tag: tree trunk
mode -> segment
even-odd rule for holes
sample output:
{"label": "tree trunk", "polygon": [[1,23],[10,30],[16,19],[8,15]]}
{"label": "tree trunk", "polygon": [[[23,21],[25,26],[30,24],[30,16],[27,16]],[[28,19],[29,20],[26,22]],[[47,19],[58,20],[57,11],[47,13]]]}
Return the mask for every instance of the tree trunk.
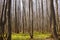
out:
{"label": "tree trunk", "polygon": [[53,28],[52,26],[52,32],[54,39],[55,40],[59,40],[58,37],[56,29],[56,21],[54,8],[53,4],[53,0],[50,0],[50,7],[51,11],[50,9],[51,13],[50,15],[53,25],[52,23]]}
{"label": "tree trunk", "polygon": [[56,26],[58,33],[59,31],[59,19],[58,8],[58,0],[55,0],[56,4],[56,14],[57,24],[57,28]]}
{"label": "tree trunk", "polygon": [[[0,30],[1,28],[0,32],[1,36],[0,35],[0,40],[4,40],[4,27],[6,23],[6,13],[7,5],[7,1],[5,6],[5,0],[4,0],[3,5],[2,12],[0,20]],[[4,10],[4,8],[5,8],[5,9]],[[4,19],[4,20],[3,21],[3,19]]]}
{"label": "tree trunk", "polygon": [[8,36],[7,40],[11,40],[11,0],[8,0]]}
{"label": "tree trunk", "polygon": [[17,12],[16,5],[17,7],[16,2],[16,0],[15,1],[15,32],[18,33],[19,33],[18,24],[17,15],[18,13]]}
{"label": "tree trunk", "polygon": [[[30,17],[30,13],[32,13],[32,18],[28,21],[30,21],[29,27],[31,28],[30,37],[33,38],[33,1],[31,0],[29,0],[29,19]],[[32,26],[30,26],[31,23]]]}
{"label": "tree trunk", "polygon": [[44,16],[43,5],[43,0],[41,0],[41,4],[42,12],[42,28],[41,26],[42,30],[42,34],[44,32],[43,27],[44,29]]}

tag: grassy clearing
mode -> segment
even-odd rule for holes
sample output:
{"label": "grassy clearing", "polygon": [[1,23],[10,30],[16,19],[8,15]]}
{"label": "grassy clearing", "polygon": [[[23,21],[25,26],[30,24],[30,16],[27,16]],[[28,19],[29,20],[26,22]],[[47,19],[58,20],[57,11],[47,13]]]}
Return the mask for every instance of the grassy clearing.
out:
{"label": "grassy clearing", "polygon": [[15,40],[25,40],[30,39],[30,38],[29,34],[22,34],[24,33],[17,34],[13,33],[15,34],[12,34],[12,39]]}
{"label": "grassy clearing", "polygon": [[[12,40],[29,40],[30,39],[30,35],[28,33],[22,34],[24,33],[18,33],[20,34],[13,33],[12,36]],[[36,39],[39,38],[41,39],[44,39],[51,36],[50,35],[49,33],[43,34],[38,32],[34,32],[33,36],[34,35],[33,37]]]}

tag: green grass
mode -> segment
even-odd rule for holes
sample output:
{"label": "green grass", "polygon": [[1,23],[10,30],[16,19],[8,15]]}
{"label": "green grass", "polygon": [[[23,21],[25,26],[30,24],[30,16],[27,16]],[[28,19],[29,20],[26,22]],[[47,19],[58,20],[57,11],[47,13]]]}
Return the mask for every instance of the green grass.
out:
{"label": "green grass", "polygon": [[[18,33],[20,34],[13,33],[12,36],[12,40],[29,40],[30,39],[30,35],[28,33],[22,34],[24,33]],[[44,39],[51,36],[49,35],[51,34],[47,33],[43,34],[38,32],[34,32],[33,36],[34,35],[33,37],[36,39],[37,38]]]}

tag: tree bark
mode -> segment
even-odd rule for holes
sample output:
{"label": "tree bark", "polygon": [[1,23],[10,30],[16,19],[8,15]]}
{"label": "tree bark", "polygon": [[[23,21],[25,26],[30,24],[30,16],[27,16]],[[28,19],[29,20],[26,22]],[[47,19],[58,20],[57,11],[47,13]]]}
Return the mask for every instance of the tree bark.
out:
{"label": "tree bark", "polygon": [[53,24],[50,26],[54,26],[52,28],[52,32],[54,39],[55,40],[59,40],[58,37],[56,27],[56,21],[54,8],[53,4],[53,0],[50,0],[50,7],[51,11],[50,9],[51,13],[50,16]]}
{"label": "tree bark", "polygon": [[[6,13],[7,5],[7,1],[5,6],[5,0],[4,0],[3,5],[2,12],[0,20],[0,30],[1,28],[0,32],[1,36],[0,34],[0,40],[4,40],[4,29],[6,22]],[[5,8],[5,9],[4,10],[4,8]]]}
{"label": "tree bark", "polygon": [[44,32],[43,27],[44,29],[44,16],[43,5],[43,0],[41,0],[41,4],[42,12],[42,28],[41,26],[42,30],[42,34]]}
{"label": "tree bark", "polygon": [[8,36],[7,40],[11,40],[11,0],[8,0]]}

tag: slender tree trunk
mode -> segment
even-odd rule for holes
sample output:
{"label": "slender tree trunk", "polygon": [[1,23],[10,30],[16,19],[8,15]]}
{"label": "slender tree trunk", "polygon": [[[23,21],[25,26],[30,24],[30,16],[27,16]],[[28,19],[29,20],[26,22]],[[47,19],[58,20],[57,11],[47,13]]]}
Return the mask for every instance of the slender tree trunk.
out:
{"label": "slender tree trunk", "polygon": [[40,8],[40,0],[38,1],[39,7],[39,31],[41,31],[41,16],[40,11],[41,13]]}
{"label": "slender tree trunk", "polygon": [[25,23],[26,25],[26,17],[25,6],[25,2],[26,1],[22,0],[23,6],[23,33],[26,31],[24,30],[26,26]]}
{"label": "slender tree trunk", "polygon": [[46,15],[47,25],[46,23],[47,27],[46,29],[48,29],[45,31],[49,32],[49,18],[48,7],[48,0],[46,0]]}
{"label": "slender tree trunk", "polygon": [[[0,20],[0,28],[1,28],[0,32],[1,36],[0,35],[0,40],[4,40],[4,27],[6,23],[6,13],[7,5],[7,1],[5,6],[5,0],[4,0],[3,5],[2,12]],[[4,10],[4,8],[5,8],[5,9]],[[3,19],[4,19],[4,20],[3,21]]]}
{"label": "slender tree trunk", "polygon": [[15,32],[18,33],[19,33],[18,24],[17,15],[18,13],[17,12],[17,8],[16,10],[17,6],[16,8],[17,4],[16,6],[16,0],[15,1]]}
{"label": "slender tree trunk", "polygon": [[29,0],[29,17],[30,19],[30,14],[32,11],[32,19],[30,21],[32,26],[31,26],[30,25],[29,23],[29,27],[31,27],[31,31],[30,36],[32,39],[33,37],[33,1],[31,0]]}
{"label": "slender tree trunk", "polygon": [[11,40],[11,0],[8,0],[8,36],[7,40]]}
{"label": "slender tree trunk", "polygon": [[43,5],[43,0],[41,0],[41,4],[42,10],[42,28],[41,26],[42,30],[42,34],[44,31],[43,32],[44,24],[44,16]]}
{"label": "slender tree trunk", "polygon": [[28,31],[30,34],[30,28],[31,30],[30,23],[30,0],[29,1],[29,31]]}
{"label": "slender tree trunk", "polygon": [[18,11],[19,15],[18,13],[19,17],[18,20],[19,18],[19,32],[21,32],[21,5],[20,0],[19,1]]}
{"label": "slender tree trunk", "polygon": [[32,14],[32,27],[31,38],[33,38],[33,1],[32,0],[30,1],[31,3],[31,9],[32,11],[31,10]]}
{"label": "slender tree trunk", "polygon": [[55,0],[56,4],[56,11],[57,23],[57,28],[56,26],[58,33],[59,31],[59,20],[58,9],[58,0]]}

